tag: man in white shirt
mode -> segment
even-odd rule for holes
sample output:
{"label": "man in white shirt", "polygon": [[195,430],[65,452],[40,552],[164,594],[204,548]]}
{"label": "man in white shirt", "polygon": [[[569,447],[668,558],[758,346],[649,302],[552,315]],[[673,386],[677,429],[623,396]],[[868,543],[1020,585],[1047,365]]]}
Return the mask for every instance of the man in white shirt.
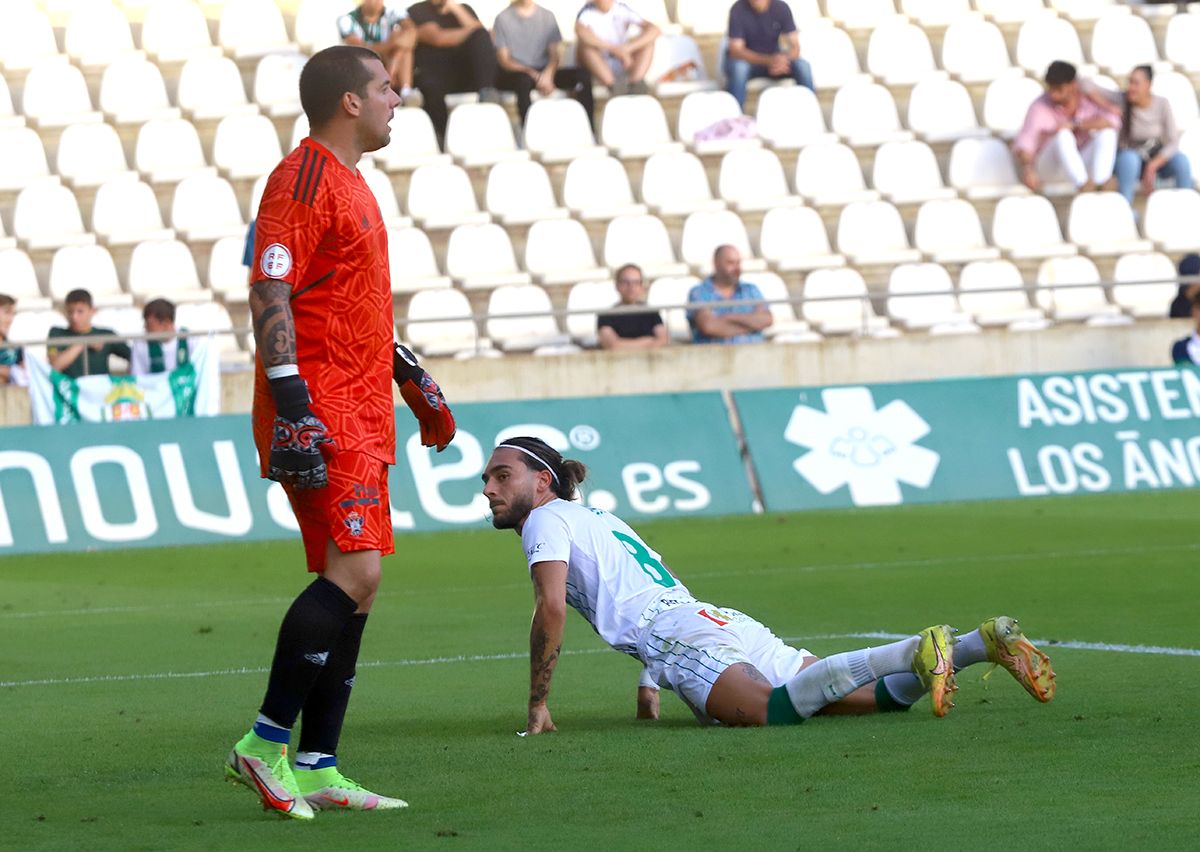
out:
{"label": "man in white shirt", "polygon": [[620,0],[592,0],[584,5],[576,18],[577,62],[588,70],[594,79],[609,88],[614,95],[633,94],[646,94],[648,89],[644,79],[653,57],[654,43],[660,33],[658,28]]}
{"label": "man in white shirt", "polygon": [[530,681],[526,735],[556,730],[546,701],[559,657],[567,603],[576,609],[612,648],[637,658],[643,664],[638,689],[638,718],[658,718],[658,688],[673,689],[703,724],[752,725],[797,723],[819,713],[857,714],[907,709],[928,691],[935,716],[943,716],[952,706],[956,668],[986,661],[1004,666],[1039,702],[1053,699],[1055,685],[1049,659],[1022,635],[1014,620],[1005,616],[988,619],[977,629],[955,641],[948,625],[933,626],[899,642],[817,658],[808,651],[788,646],[763,625],[744,613],[698,600],[633,529],[611,514],[573,501],[587,469],[535,437],[513,437],[496,446],[482,476],[496,529],[513,529],[520,533],[536,597],[530,635]]}
{"label": "man in white shirt", "polygon": [[[173,337],[132,341],[131,348],[130,371],[135,376],[174,371],[181,363],[187,363],[189,351],[186,339]],[[145,331],[150,334],[175,334],[175,305],[167,299],[158,298],[146,303],[143,310],[143,315]]]}

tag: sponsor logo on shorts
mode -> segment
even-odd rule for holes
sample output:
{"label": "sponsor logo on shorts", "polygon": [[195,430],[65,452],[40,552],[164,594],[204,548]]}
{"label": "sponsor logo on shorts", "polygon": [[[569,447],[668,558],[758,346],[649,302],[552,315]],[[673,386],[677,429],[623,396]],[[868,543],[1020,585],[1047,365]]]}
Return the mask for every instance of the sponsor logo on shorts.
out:
{"label": "sponsor logo on shorts", "polygon": [[722,627],[726,626],[732,620],[729,615],[718,609],[707,609],[703,608],[697,611],[698,615]]}
{"label": "sponsor logo on shorts", "polygon": [[364,517],[352,510],[346,517],[344,522],[348,529],[351,536],[358,537],[362,535],[364,531],[365,521]]}

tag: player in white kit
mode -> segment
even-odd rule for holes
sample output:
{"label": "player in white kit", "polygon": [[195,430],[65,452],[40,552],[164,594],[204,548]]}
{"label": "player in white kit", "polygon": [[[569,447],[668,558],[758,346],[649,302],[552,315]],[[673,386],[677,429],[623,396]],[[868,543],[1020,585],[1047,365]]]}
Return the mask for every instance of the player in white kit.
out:
{"label": "player in white kit", "polygon": [[1005,667],[1039,702],[1051,701],[1056,686],[1049,659],[1022,635],[1014,619],[1004,616],[988,619],[978,629],[956,640],[950,627],[938,624],[902,641],[821,658],[785,644],[766,627],[742,612],[697,600],[635,531],[614,515],[572,501],[587,472],[583,463],[565,458],[538,438],[514,437],[496,446],[482,477],[496,529],[515,529],[521,536],[536,596],[530,635],[531,678],[526,733],[533,734],[555,729],[546,701],[560,649],[567,603],[576,609],[612,648],[638,658],[644,665],[638,691],[638,717],[657,718],[659,687],[674,690],[702,722],[736,725],[795,723],[819,713],[862,713],[906,709],[928,691],[935,716],[943,716],[951,708],[957,668],[986,661]]}

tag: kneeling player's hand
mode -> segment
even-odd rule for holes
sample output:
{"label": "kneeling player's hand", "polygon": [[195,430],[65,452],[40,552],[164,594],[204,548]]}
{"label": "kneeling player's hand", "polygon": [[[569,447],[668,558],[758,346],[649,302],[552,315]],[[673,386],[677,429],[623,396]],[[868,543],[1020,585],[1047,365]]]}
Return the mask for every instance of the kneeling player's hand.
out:
{"label": "kneeling player's hand", "polygon": [[637,707],[636,718],[640,720],[655,720],[659,719],[660,700],[659,689],[639,685],[637,696]]}
{"label": "kneeling player's hand", "polygon": [[529,706],[526,732],[527,736],[557,730],[553,722],[547,706],[544,702]]}
{"label": "kneeling player's hand", "polygon": [[442,392],[433,378],[421,368],[412,352],[402,345],[396,344],[394,356],[394,378],[400,389],[401,395],[418,420],[422,446],[435,447],[439,453],[452,441],[456,431],[455,420]]}
{"label": "kneeling player's hand", "polygon": [[299,489],[317,489],[325,487],[328,482],[326,465],[322,450],[323,445],[335,446],[326,426],[310,409],[307,386],[297,373],[271,380],[270,384],[278,415],[274,418],[272,442],[268,462],[268,478]]}

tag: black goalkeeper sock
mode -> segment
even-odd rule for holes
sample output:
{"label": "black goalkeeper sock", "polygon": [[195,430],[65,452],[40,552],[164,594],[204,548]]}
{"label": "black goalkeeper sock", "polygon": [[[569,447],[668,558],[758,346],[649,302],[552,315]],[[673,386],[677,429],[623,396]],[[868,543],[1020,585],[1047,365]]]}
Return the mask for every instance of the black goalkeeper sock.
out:
{"label": "black goalkeeper sock", "polygon": [[328,663],[343,631],[357,609],[357,603],[334,583],[319,576],[295,600],[284,617],[279,633],[266,694],[260,712],[282,727],[291,728],[315,683]]}
{"label": "black goalkeeper sock", "polygon": [[355,613],[345,625],[338,643],[309,693],[302,710],[302,728],[297,752],[311,752],[335,755],[356,674],[356,667],[361,641],[367,618],[367,613]]}

